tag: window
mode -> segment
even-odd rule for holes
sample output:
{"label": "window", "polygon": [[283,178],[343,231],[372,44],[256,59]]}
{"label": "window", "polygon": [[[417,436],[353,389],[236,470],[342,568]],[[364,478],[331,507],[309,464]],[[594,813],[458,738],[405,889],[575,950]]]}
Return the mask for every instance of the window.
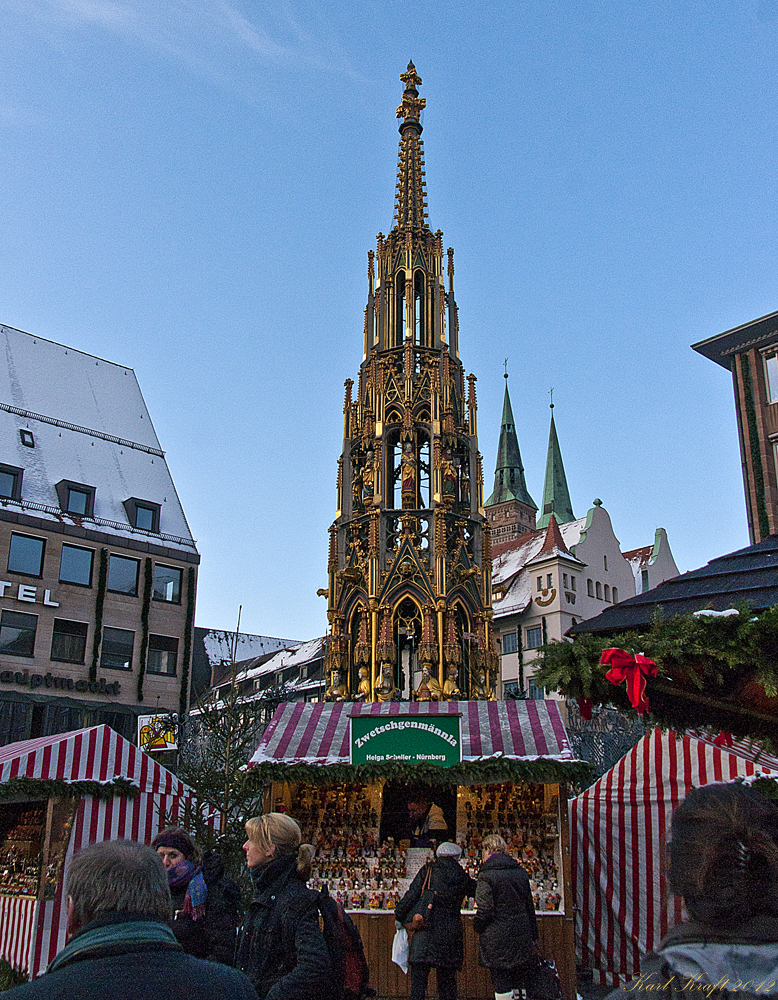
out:
{"label": "window", "polygon": [[614,604],[618,602],[618,590],[615,586],[612,589],[612,601]]}
{"label": "window", "polygon": [[90,486],[65,480],[61,480],[56,486],[60,507],[64,511],[71,514],[90,518],[94,516],[95,487]]}
{"label": "window", "polygon": [[517,632],[510,632],[503,635],[502,640],[502,653],[515,653],[518,649],[518,639]]}
{"label": "window", "polygon": [[130,524],[134,527],[155,533],[159,532],[160,505],[150,501],[133,498],[124,501],[124,505]]}
{"label": "window", "polygon": [[40,577],[42,573],[43,560],[45,545],[45,539],[12,533],[10,546],[7,571],[11,572]]}
{"label": "window", "polygon": [[8,655],[33,657],[38,616],[29,614],[3,610],[0,616],[0,653]]}
{"label": "window", "polygon": [[181,603],[182,571],[181,569],[155,564],[153,584],[153,599],[174,603]]}
{"label": "window", "polygon": [[591,579],[587,579],[587,593],[589,597],[594,597],[593,582]]}
{"label": "window", "polygon": [[35,448],[35,443],[33,433],[27,429],[20,429],[19,433],[21,442],[24,447]]}
{"label": "window", "polygon": [[566,592],[565,595],[567,603],[571,604],[575,604],[576,598],[576,594],[568,592]]}
{"label": "window", "polygon": [[608,569],[608,562],[607,555],[603,555],[604,565],[604,570],[607,571]]}
{"label": "window", "polygon": [[649,590],[649,573],[647,569],[643,569],[641,572],[641,592],[645,592]]}
{"label": "window", "polygon": [[543,588],[542,583],[542,576],[538,576],[540,577],[537,577],[537,592],[541,592]]}
{"label": "window", "polygon": [[0,464],[0,497],[15,499],[21,499],[21,487],[23,470],[18,468],[6,465]]}
{"label": "window", "polygon": [[542,635],[542,627],[539,626],[526,629],[526,648],[531,649],[539,648],[543,644]]}
{"label": "window", "polygon": [[88,627],[87,623],[55,618],[53,627],[51,651],[51,660],[56,661],[83,664],[85,660],[86,643]]}
{"label": "window", "polygon": [[138,586],[139,564],[138,560],[128,558],[116,555],[109,555],[109,561],[107,583],[108,591],[133,595],[137,595]]}
{"label": "window", "polygon": [[553,578],[552,574],[547,574],[546,581],[547,579],[547,589],[551,589],[553,585]]}
{"label": "window", "polygon": [[545,691],[543,686],[536,684],[533,678],[530,678],[528,682],[528,698],[531,700],[544,700],[545,696]]}
{"label": "window", "polygon": [[111,669],[130,670],[132,665],[134,638],[134,631],[105,626],[103,630],[103,638],[101,650],[100,667],[104,669]]}
{"label": "window", "polygon": [[24,740],[28,738],[28,704],[11,700],[1,699],[0,704],[0,745],[6,745],[10,743]]}
{"label": "window", "polygon": [[768,400],[770,403],[778,401],[778,355],[774,354],[766,357],[764,361],[766,373],[766,384]]}
{"label": "window", "polygon": [[596,598],[601,600],[602,598],[602,587],[600,581],[596,582]]}
{"label": "window", "polygon": [[61,553],[59,577],[59,581],[88,587],[91,586],[94,550],[63,544]]}
{"label": "window", "polygon": [[149,643],[147,659],[147,673],[158,674],[172,676],[176,675],[176,667],[178,644],[178,638],[151,634],[149,638]]}
{"label": "window", "polygon": [[610,589],[609,585],[605,584],[604,587],[604,597],[605,601],[610,602]]}
{"label": "window", "polygon": [[563,586],[566,590],[568,587],[568,576],[567,574],[563,574]]}
{"label": "window", "polygon": [[571,590],[576,591],[576,579],[572,574],[570,578]]}

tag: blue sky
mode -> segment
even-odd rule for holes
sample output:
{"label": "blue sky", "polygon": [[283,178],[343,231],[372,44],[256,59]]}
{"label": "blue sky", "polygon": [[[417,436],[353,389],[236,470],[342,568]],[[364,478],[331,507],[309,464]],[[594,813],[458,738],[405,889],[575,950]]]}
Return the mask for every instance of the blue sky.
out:
{"label": "blue sky", "polygon": [[5,0],[1,38],[0,321],[135,368],[202,557],[197,621],[206,627],[233,628],[240,604],[244,631],[304,639],[325,632],[326,532],[334,514],[336,464],[341,448],[343,384],[360,366],[367,251],[392,224],[401,72],[412,57],[421,76],[430,223],[454,249],[462,360],[478,376],[479,438],[490,493],[501,413],[505,356],[529,491],[540,503],[547,446],[550,390],[575,513],[581,515],[601,497],[624,549],[649,543],[662,525],[682,571],[748,543],[731,382],[728,373],[690,350],[688,345],[777,309],[775,159],[778,5],[774,0],[606,2],[272,2],[223,0]]}

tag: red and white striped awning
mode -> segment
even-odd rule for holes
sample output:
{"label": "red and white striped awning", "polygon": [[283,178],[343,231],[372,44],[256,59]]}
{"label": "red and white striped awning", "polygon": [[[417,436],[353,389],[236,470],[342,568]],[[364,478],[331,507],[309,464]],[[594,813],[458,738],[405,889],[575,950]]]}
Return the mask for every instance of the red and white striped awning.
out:
{"label": "red and white striped awning", "polygon": [[0,746],[0,783],[16,777],[61,780],[67,782],[86,780],[109,783],[116,777],[124,778],[146,793],[191,796],[193,792],[182,781],[128,741],[105,725],[100,725],[91,728]]}
{"label": "red and white striped awning", "polygon": [[758,744],[737,743],[731,747],[717,746],[710,740],[657,729],[646,735],[609,771],[570,803],[572,875],[576,908],[576,937],[583,966],[593,969],[597,985],[619,985],[638,976],[641,958],[656,949],[670,927],[683,920],[682,901],[671,894],[664,878],[664,848],[669,836],[672,813],[693,787],[761,776],[778,777],[778,762],[764,754]]}
{"label": "red and white striped awning", "polygon": [[[16,778],[59,780],[68,783],[88,780],[108,785],[118,776],[138,787],[140,793],[132,798],[120,795],[104,798],[87,795],[78,800],[65,863],[66,871],[73,854],[89,845],[103,840],[124,838],[149,843],[165,823],[184,823],[187,808],[196,806],[192,789],[148,755],[105,725],[7,745],[0,748],[0,783]],[[67,918],[67,899],[61,879],[55,899],[41,902],[29,897],[0,897],[0,956],[30,971],[33,976],[40,974],[65,943]]]}
{"label": "red and white striped awning", "polygon": [[498,758],[529,761],[541,759],[574,761],[557,701],[550,700],[512,701],[455,701],[439,703],[393,702],[361,704],[357,703],[285,703],[279,706],[263,735],[249,766],[269,762],[289,764],[301,763],[329,765],[349,763],[350,715],[396,716],[400,714],[425,715],[461,714],[461,743],[462,761],[469,762]]}

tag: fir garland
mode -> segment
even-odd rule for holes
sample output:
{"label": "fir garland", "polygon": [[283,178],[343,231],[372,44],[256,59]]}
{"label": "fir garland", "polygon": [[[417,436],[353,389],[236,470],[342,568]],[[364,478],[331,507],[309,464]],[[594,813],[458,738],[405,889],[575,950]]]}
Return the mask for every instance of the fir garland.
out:
{"label": "fir garland", "polygon": [[184,721],[188,707],[188,687],[192,648],[195,608],[195,568],[190,566],[187,573],[187,606],[184,639],[184,646],[182,662],[182,672],[179,702],[179,724]]}
{"label": "fir garland", "polygon": [[143,683],[146,669],[149,640],[149,616],[151,601],[153,581],[152,562],[151,557],[146,557],[144,567],[144,589],[141,613],[141,639],[137,685],[137,702],[143,702]]}
{"label": "fir garland", "polygon": [[97,681],[97,670],[101,644],[103,615],[107,582],[108,560],[108,549],[103,547],[100,551],[100,557],[97,588],[95,600],[95,608],[94,629],[92,653],[92,660],[89,670],[89,681]]}
{"label": "fir garland", "polygon": [[141,789],[126,778],[116,777],[109,783],[102,783],[91,780],[80,780],[69,782],[58,779],[37,779],[26,777],[14,777],[0,783],[0,800],[25,796],[33,799],[56,798],[75,798],[90,797],[106,800],[119,796],[133,799],[139,795]]}
{"label": "fir garland", "polygon": [[760,536],[765,539],[770,533],[768,518],[764,500],[764,472],[760,450],[749,355],[745,354],[742,359],[743,384],[750,450],[754,480],[754,489]]}
{"label": "fir garland", "polygon": [[591,781],[592,766],[582,761],[569,762],[548,760],[516,761],[499,757],[477,762],[462,762],[446,768],[430,763],[411,763],[398,761],[353,765],[344,764],[326,765],[298,763],[290,764],[271,762],[256,765],[246,772],[244,779],[247,789],[258,790],[267,781],[294,782],[313,785],[333,785],[353,783],[368,784],[380,779],[402,779],[438,787],[456,785],[479,784],[495,784],[509,782],[570,783],[585,786]]}
{"label": "fir garland", "polygon": [[648,678],[646,690],[651,722],[682,731],[701,728],[762,741],[766,748],[776,746],[776,713],[778,709],[778,607],[772,607],[755,617],[746,603],[738,605],[738,614],[729,616],[678,615],[665,620],[659,607],[651,627],[645,632],[630,631],[608,636],[583,633],[571,641],[553,641],[541,648],[542,665],[536,680],[550,690],[558,689],[568,697],[589,699],[596,705],[611,704],[628,715],[635,715],[623,685],[615,686],[606,679],[607,667],[599,665],[603,649],[614,647],[645,655],[657,663],[657,679]]}

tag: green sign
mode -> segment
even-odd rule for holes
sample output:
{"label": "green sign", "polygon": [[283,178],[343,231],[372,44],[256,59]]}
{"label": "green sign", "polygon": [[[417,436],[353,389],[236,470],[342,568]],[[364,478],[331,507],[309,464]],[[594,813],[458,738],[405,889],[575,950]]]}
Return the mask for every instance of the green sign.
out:
{"label": "green sign", "polygon": [[376,763],[395,760],[414,763],[429,762],[444,766],[450,766],[461,761],[460,714],[414,714],[410,715],[351,715],[351,764]]}

